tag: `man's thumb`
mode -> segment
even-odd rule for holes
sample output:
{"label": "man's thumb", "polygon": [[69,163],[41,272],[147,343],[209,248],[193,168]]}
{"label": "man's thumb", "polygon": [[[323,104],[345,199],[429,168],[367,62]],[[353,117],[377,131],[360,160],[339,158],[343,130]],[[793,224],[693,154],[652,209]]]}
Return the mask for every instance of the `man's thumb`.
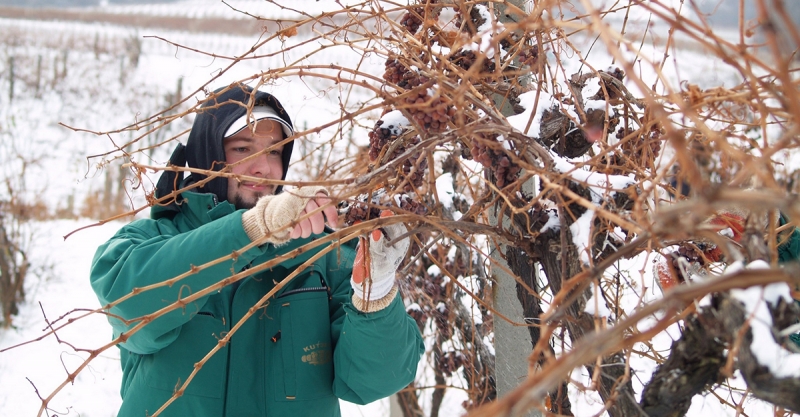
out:
{"label": "man's thumb", "polygon": [[361,238],[362,240],[358,246],[354,263],[352,276],[353,280],[356,284],[361,284],[365,279],[368,275],[368,267],[366,264],[366,245],[365,239]]}

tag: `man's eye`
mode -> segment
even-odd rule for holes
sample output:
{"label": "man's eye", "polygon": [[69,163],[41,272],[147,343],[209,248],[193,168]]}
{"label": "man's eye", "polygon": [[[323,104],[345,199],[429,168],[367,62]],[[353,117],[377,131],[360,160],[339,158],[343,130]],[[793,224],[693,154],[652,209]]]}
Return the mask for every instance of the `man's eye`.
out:
{"label": "man's eye", "polygon": [[280,150],[272,150],[271,152],[270,150],[270,155],[275,156],[280,156],[282,155],[282,151]]}
{"label": "man's eye", "polygon": [[248,150],[248,148],[244,147],[236,147],[232,149],[234,152],[241,153],[246,153]]}

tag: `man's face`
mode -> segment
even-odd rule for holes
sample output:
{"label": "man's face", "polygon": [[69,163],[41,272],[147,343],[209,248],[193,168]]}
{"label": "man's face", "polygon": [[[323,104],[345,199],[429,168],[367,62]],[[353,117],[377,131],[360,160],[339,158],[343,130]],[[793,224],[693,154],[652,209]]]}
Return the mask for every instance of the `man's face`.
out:
{"label": "man's face", "polygon": [[[254,133],[249,126],[232,136],[224,139],[223,145],[227,164],[233,165],[230,172],[237,175],[268,179],[280,180],[283,175],[282,156],[283,146],[273,146],[284,139],[283,131],[280,123],[267,119],[262,119],[258,123]],[[261,196],[274,194],[276,186],[272,184],[262,184],[249,180],[232,177],[228,180],[227,200],[239,209],[246,209],[254,207],[257,201]],[[243,162],[241,161],[255,154],[259,154]]]}

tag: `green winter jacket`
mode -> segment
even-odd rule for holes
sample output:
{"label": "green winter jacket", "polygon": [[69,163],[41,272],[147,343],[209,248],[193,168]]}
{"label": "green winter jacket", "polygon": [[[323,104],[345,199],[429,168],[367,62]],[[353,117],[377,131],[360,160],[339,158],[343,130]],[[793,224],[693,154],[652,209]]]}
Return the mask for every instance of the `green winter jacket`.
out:
{"label": "green winter jacket", "polygon": [[[365,314],[352,307],[350,279],[355,248],[343,244],[307,268],[255,314],[232,337],[230,342],[207,361],[184,392],[160,416],[228,417],[261,416],[340,416],[338,397],[361,405],[392,394],[414,380],[417,364],[424,349],[418,327],[406,313],[399,296],[384,310]],[[121,417],[143,417],[151,415],[181,386],[197,364],[257,301],[295,268],[320,250],[315,249],[233,284],[152,321],[120,345],[123,374]],[[152,219],[137,220],[126,226],[96,251],[91,272],[91,284],[102,304],[113,302],[139,288],[177,276],[197,266],[239,250],[250,242],[241,225],[242,213],[226,202],[217,204],[211,194],[184,193],[180,212],[170,219],[154,207]],[[277,248],[270,244],[243,252],[238,257],[193,274],[174,286],[144,292],[110,309],[110,314],[130,320],[155,311],[246,268],[260,264],[309,242],[313,238],[296,240]],[[131,327],[110,315],[115,338]]]}

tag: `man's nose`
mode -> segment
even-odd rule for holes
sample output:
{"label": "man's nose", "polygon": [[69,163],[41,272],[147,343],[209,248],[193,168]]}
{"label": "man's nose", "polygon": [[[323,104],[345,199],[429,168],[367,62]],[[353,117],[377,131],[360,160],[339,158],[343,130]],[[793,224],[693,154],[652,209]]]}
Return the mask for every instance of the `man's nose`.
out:
{"label": "man's nose", "polygon": [[250,174],[254,176],[265,176],[270,173],[270,167],[268,161],[268,152],[262,150],[262,152],[254,156],[252,163],[250,166]]}

